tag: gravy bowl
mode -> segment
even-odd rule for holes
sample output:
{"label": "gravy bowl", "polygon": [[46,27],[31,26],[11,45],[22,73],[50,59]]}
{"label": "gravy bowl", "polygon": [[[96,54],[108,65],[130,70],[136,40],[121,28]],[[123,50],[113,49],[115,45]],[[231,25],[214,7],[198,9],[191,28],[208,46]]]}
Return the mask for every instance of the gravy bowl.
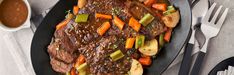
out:
{"label": "gravy bowl", "polygon": [[[4,25],[0,20],[0,29],[4,30],[5,31],[15,31],[25,28],[29,28],[30,26],[30,22],[31,12],[31,8],[27,0],[22,0],[25,4],[27,8],[27,13],[28,11],[26,20],[24,20],[24,22],[17,27],[9,27],[6,25]],[[5,0],[0,0],[0,6],[1,4],[1,3]]]}

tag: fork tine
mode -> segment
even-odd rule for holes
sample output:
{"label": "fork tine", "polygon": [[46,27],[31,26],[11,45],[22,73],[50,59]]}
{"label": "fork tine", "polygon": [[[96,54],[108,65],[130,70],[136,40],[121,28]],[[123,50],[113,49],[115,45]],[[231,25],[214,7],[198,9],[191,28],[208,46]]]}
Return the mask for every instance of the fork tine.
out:
{"label": "fork tine", "polygon": [[220,6],[213,17],[211,21],[212,24],[215,24],[215,22],[221,10],[221,8],[224,6]]}
{"label": "fork tine", "polygon": [[216,3],[213,3],[212,5],[207,12],[204,17],[202,21],[202,23],[208,22],[209,19],[211,14],[213,11],[216,5]]}
{"label": "fork tine", "polygon": [[222,25],[225,20],[226,17],[228,13],[229,8],[226,8],[224,12],[221,16],[216,25],[218,28],[221,28]]}

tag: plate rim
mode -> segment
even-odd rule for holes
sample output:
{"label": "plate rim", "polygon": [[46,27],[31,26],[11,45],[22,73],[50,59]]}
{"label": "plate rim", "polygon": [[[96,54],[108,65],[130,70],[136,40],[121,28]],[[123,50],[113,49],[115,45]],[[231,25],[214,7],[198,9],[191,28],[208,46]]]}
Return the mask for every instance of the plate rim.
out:
{"label": "plate rim", "polygon": [[[186,43],[187,43],[189,39],[191,34],[191,30],[189,29],[189,31],[185,40],[183,43],[183,45],[180,49],[178,53],[177,53],[175,57],[173,57],[172,61],[170,61],[169,65],[168,65],[158,74],[161,74],[167,70],[168,68],[178,56],[181,51]],[[192,14],[190,6],[188,0],[185,0],[187,5],[190,7],[188,7],[189,9],[188,13],[189,11],[190,22],[189,27],[190,29],[191,28],[192,20]],[[33,63],[32,52],[33,47],[32,49],[32,47],[34,39],[35,38],[36,38],[34,34],[33,39],[31,44],[30,53],[31,59],[33,67],[35,69],[35,67]],[[57,2],[55,6],[60,2],[65,0],[61,0]],[[39,28],[40,27],[42,23],[37,27]],[[49,11],[49,12],[46,16],[50,13],[52,11]],[[35,33],[39,32],[38,31],[37,29]],[[43,19],[44,21],[46,17]],[[51,9],[52,10],[54,7]],[[171,0],[167,0],[169,1]],[[53,32],[52,34],[54,34]],[[36,74],[36,71],[34,70],[35,71]]]}

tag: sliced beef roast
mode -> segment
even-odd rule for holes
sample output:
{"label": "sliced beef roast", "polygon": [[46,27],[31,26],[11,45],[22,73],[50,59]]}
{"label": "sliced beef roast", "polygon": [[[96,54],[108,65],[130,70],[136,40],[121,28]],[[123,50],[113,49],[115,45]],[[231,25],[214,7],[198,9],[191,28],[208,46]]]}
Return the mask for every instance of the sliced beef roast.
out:
{"label": "sliced beef roast", "polygon": [[[126,53],[127,50],[124,47],[125,41],[127,37],[134,37],[140,34],[149,35],[146,37],[150,37],[154,38],[158,35],[166,30],[166,28],[160,18],[155,17],[155,20],[150,24],[145,27],[142,26],[139,32],[134,31],[128,24],[129,18],[133,17],[139,20],[147,13],[153,14],[154,16],[159,12],[154,11],[135,0],[87,0],[87,4],[83,8],[79,9],[78,14],[89,14],[88,22],[82,23],[78,23],[74,22],[74,17],[67,25],[67,26],[55,31],[54,36],[55,41],[52,42],[48,47],[48,51],[51,57],[51,61],[52,67],[55,71],[63,73],[67,72],[71,69],[71,65],[77,57],[79,53],[80,54],[84,55],[89,68],[90,73],[94,75],[122,75],[126,74],[130,70],[131,64],[130,57]],[[113,24],[110,20],[106,20],[97,18],[95,18],[95,13],[100,13],[114,15],[118,15],[118,17],[122,19],[125,23],[123,30],[119,30],[118,27]],[[102,22],[110,21],[112,27],[102,36],[97,35],[97,30],[102,24]],[[121,50],[125,56],[121,59],[115,62],[110,59],[109,55],[113,52],[117,50]]]}

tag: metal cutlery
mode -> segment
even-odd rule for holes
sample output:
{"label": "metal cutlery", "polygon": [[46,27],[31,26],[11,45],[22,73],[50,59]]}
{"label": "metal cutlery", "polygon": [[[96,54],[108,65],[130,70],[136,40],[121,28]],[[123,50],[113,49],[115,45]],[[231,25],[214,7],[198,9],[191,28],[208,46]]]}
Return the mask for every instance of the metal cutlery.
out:
{"label": "metal cutlery", "polygon": [[[209,4],[208,1],[208,0],[196,0],[190,5],[194,5],[192,6],[191,6],[193,14],[192,20],[191,33],[190,39],[188,43],[185,47],[185,49],[183,59],[180,67],[179,74],[180,75],[188,75],[190,70],[191,61],[192,59],[192,55],[193,47],[195,44],[196,39],[195,38],[196,25],[200,23],[200,19],[204,16],[208,9]],[[197,6],[194,6],[195,5]]]}
{"label": "metal cutlery", "polygon": [[[203,19],[202,20],[201,30],[205,36],[206,40],[205,43],[201,49],[198,53],[198,55],[195,61],[195,63],[192,69],[191,74],[192,75],[198,75],[200,70],[200,68],[201,66],[206,53],[209,40],[214,37],[217,36],[217,35],[219,32],[225,19],[228,12],[229,8],[225,8],[225,9],[220,18],[217,20],[217,17],[218,17],[220,12],[222,8],[222,6],[219,6],[218,10],[215,13],[213,17],[211,15],[213,11],[214,13],[214,8],[216,7],[216,3],[213,3],[213,4],[207,12]],[[217,22],[216,24],[216,19],[217,21]],[[211,22],[210,20],[211,17]]]}

